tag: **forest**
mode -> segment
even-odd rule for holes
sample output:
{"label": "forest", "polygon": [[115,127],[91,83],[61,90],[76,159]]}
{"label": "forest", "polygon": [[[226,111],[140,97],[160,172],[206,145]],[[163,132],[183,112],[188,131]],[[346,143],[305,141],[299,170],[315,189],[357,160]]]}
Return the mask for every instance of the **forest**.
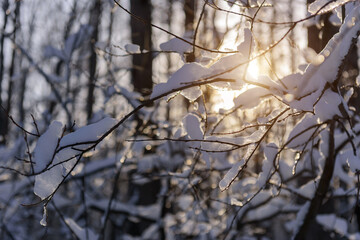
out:
{"label": "forest", "polygon": [[157,239],[288,240],[360,239],[360,14],[360,0],[35,0],[1,0],[0,19],[0,239],[8,240],[36,239],[123,240]]}

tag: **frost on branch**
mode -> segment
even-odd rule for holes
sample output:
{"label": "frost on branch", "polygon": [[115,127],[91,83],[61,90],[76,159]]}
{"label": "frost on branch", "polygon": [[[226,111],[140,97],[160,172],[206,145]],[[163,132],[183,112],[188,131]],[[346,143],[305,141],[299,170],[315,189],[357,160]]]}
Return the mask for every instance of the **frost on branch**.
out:
{"label": "frost on branch", "polygon": [[141,53],[140,48],[140,46],[135,44],[126,44],[124,47],[127,53],[128,52],[130,54],[136,54]]}
{"label": "frost on branch", "polygon": [[[167,83],[160,83],[155,86],[151,95],[151,99],[157,97],[163,94],[176,89],[182,87],[186,86],[186,84],[190,84],[195,81],[202,78],[206,74],[208,70],[200,64],[196,63],[188,63],[182,67],[171,76]],[[194,101],[202,94],[201,90],[197,87],[193,87],[191,94],[186,94],[189,98],[190,101]]]}
{"label": "frost on branch", "polygon": [[230,169],[219,183],[219,187],[221,191],[223,191],[227,189],[230,185],[233,180],[234,182],[234,180],[238,174],[241,170],[244,164],[244,160],[243,160],[239,162],[234,164],[231,169]]}
{"label": "frost on branch", "polygon": [[338,7],[343,5],[349,2],[351,2],[351,0],[317,0],[315,1],[309,5],[308,10],[311,14],[315,14],[316,12],[320,11],[320,14],[331,11]]}
{"label": "frost on branch", "polygon": [[57,149],[61,135],[63,126],[60,122],[55,121],[50,125],[48,130],[40,137],[38,141],[35,149],[34,168],[37,173],[41,172],[40,174],[35,176],[35,180],[34,193],[42,199],[44,199],[50,195],[55,190],[62,179],[62,166],[60,165],[53,167],[50,170],[46,169],[58,163],[58,158],[55,157],[55,153]]}
{"label": "frost on branch", "polygon": [[[244,40],[238,47],[238,53],[227,56],[221,58],[210,66],[206,67],[198,63],[186,63],[170,77],[166,83],[160,83],[155,86],[151,95],[152,99],[161,95],[179,88],[184,87],[204,78],[209,77],[210,79],[215,77],[226,79],[233,79],[237,81],[231,85],[233,89],[240,89],[244,84],[242,77],[244,76],[244,71],[246,68],[246,64],[255,46],[255,44],[250,30],[246,28],[244,30]],[[192,87],[192,88],[181,91],[182,95],[191,101],[195,101],[202,93],[199,87]],[[229,88],[229,83],[213,83],[211,85],[217,88],[219,87],[224,88]],[[169,46],[174,46],[166,42],[162,49],[173,49]],[[179,41],[174,39],[173,41]],[[233,69],[230,72],[229,69]]]}
{"label": "frost on branch", "polygon": [[245,109],[250,109],[255,107],[259,105],[262,100],[267,98],[271,96],[271,92],[268,89],[260,87],[253,87],[240,94],[238,97],[234,98],[234,109],[238,108]]}
{"label": "frost on branch", "polygon": [[[337,96],[329,90],[322,96],[326,84],[334,82],[338,76],[338,72],[344,58],[348,53],[353,41],[357,37],[360,30],[360,8],[358,5],[349,13],[340,29],[339,33],[335,34],[324,49],[316,56],[314,61],[306,67],[304,74],[297,73],[284,77],[281,81],[285,84],[286,89],[281,86],[272,86],[278,93],[285,92],[287,93],[279,96],[285,101],[289,103],[290,107],[297,110],[312,111],[319,98],[325,97],[325,99],[318,102],[322,106],[317,108],[316,113],[320,118],[323,121],[330,118],[336,114],[340,115],[338,109],[334,108],[330,113],[329,108],[325,108],[324,104],[330,106],[331,104],[335,104],[339,105],[342,100],[341,96]],[[320,111],[328,111],[323,113]]]}
{"label": "frost on branch", "polygon": [[46,169],[46,167],[50,164],[51,164],[54,153],[59,144],[59,140],[62,134],[63,126],[61,122],[55,121],[53,122],[52,122],[47,131],[38,139],[36,147],[34,151],[34,167],[35,173],[38,173]]}
{"label": "frost on branch", "polygon": [[[180,39],[176,38],[173,38],[168,41],[160,44],[160,49],[163,51],[173,51],[178,53],[181,55],[183,62],[184,60],[184,53],[190,52],[192,50],[193,46],[186,42]],[[191,42],[192,40],[188,38],[184,38],[188,41]]]}
{"label": "frost on branch", "polygon": [[[309,96],[297,101],[308,106],[307,100],[311,99],[310,104],[314,104],[316,100],[321,94],[319,90],[323,89],[326,83],[331,83],[336,80],[336,76],[338,75],[338,71],[342,61],[348,52],[354,38],[357,38],[357,35],[360,30],[360,7],[358,6],[351,11],[345,19],[344,23],[341,27],[339,33],[335,34],[326,46],[321,52],[318,57],[320,60],[318,64],[309,64],[306,69],[301,81],[302,87],[297,89],[295,96],[300,97],[310,94]],[[316,95],[315,99],[312,95]],[[299,108],[301,105],[297,105]]]}
{"label": "frost on branch", "polygon": [[319,180],[317,178],[317,181],[311,180],[305,184],[298,188],[292,190],[297,193],[301,196],[305,197],[309,199],[312,199],[316,190],[317,184],[316,186],[316,182]]}
{"label": "frost on branch", "polygon": [[202,139],[204,134],[203,131],[200,126],[200,121],[199,117],[191,113],[189,113],[184,117],[182,121],[184,128],[187,133],[188,136],[192,139],[200,140]]}
{"label": "frost on branch", "polygon": [[247,67],[247,63],[251,56],[253,52],[255,47],[255,43],[251,32],[248,28],[244,28],[243,33],[244,37],[243,42],[240,43],[237,48],[238,52],[235,54],[224,56],[214,63],[209,67],[209,76],[215,76],[219,78],[229,79],[233,79],[236,81],[233,83],[214,83],[210,85],[216,88],[223,88],[225,89],[230,88],[233,90],[240,90],[244,85],[244,78]]}
{"label": "frost on branch", "polygon": [[315,109],[315,114],[319,119],[322,122],[327,121],[325,120],[332,119],[335,115],[339,116],[343,116],[342,115],[339,109],[339,106],[342,102],[342,98],[339,94],[332,91],[333,90],[327,89],[319,101],[316,105],[314,111]]}
{"label": "frost on branch", "polygon": [[270,176],[272,172],[274,164],[274,162],[278,152],[278,148],[274,143],[270,143],[272,144],[269,144],[265,147],[264,152],[265,158],[262,164],[262,171],[259,175],[257,183],[259,187],[260,188],[264,187]]}
{"label": "frost on branch", "polygon": [[80,128],[74,132],[66,135],[62,139],[60,143],[60,147],[64,147],[69,146],[74,144],[79,145],[82,149],[86,149],[85,147],[81,147],[83,145],[88,145],[84,143],[97,141],[102,135],[117,123],[116,119],[110,118],[108,117],[101,120],[96,123],[85,126]]}
{"label": "frost on branch", "polygon": [[291,148],[295,148],[302,147],[302,145],[306,144],[312,136],[316,130],[317,123],[318,125],[317,119],[314,115],[308,114],[306,114],[298,123],[290,133],[287,139],[286,144],[287,142],[287,147]]}
{"label": "frost on branch", "polygon": [[[57,145],[62,129],[62,125],[58,122],[54,122],[44,134],[40,138],[35,149],[36,149],[36,156],[35,161],[40,161],[39,168],[40,169],[45,171],[35,176],[35,180],[34,193],[43,200],[52,195],[56,190],[65,177],[74,167],[78,160],[76,157],[81,155],[84,150],[90,151],[89,147],[93,145],[96,141],[112,127],[116,124],[116,120],[111,118],[106,118],[98,122],[81,128],[80,128],[74,132],[67,135],[62,138],[58,146]],[[49,149],[46,143],[51,143],[50,148]]]}

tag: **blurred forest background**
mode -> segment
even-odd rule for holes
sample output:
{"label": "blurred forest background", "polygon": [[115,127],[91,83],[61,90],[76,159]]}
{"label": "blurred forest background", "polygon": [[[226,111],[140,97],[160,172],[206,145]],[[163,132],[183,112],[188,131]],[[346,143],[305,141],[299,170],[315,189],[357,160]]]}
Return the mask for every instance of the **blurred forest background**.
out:
{"label": "blurred forest background", "polygon": [[[280,239],[360,239],[359,174],[344,156],[328,169],[326,151],[340,155],[348,148],[356,154],[359,116],[359,75],[358,32],[341,62],[335,84],[329,84],[323,89],[331,89],[345,100],[345,117],[334,116],[312,125],[299,125],[297,135],[291,132],[311,111],[289,107],[290,97],[285,94],[283,99],[274,93],[254,91],[248,95],[243,94],[265,75],[286,88],[286,79],[302,75],[309,63],[318,66],[315,60],[344,23],[346,15],[357,6],[358,1],[317,1],[320,8],[314,11],[307,10],[313,0],[136,0],[115,2],[111,0],[1,0],[0,18],[0,239]],[[139,105],[139,108],[89,150],[82,151],[71,171],[67,172],[55,192],[41,201],[33,192],[36,173],[33,166],[34,150],[39,138],[55,120],[64,123],[63,136],[108,117],[120,120]],[[201,95],[176,91],[168,98],[152,101],[150,95],[154,86],[166,82],[181,66],[214,66],[218,61],[225,72],[231,68],[232,60],[220,61],[237,52],[247,41],[247,61],[237,76],[246,83],[240,86],[220,87],[200,83]],[[290,146],[290,141],[310,130],[314,130],[303,142]],[[321,198],[318,182],[325,181],[324,172],[330,174]],[[307,214],[312,205],[318,204],[313,216]],[[251,30],[251,41],[246,38],[246,30]],[[331,144],[331,137],[344,141]],[[215,81],[227,81],[228,77],[221,77]],[[239,106],[240,99],[249,101]],[[234,165],[239,169],[234,176]]]}

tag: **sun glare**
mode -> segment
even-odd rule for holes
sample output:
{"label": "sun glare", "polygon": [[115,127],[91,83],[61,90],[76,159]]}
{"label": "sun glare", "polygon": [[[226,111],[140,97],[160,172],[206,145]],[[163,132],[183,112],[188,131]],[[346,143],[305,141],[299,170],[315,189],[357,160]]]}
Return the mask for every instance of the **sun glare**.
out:
{"label": "sun glare", "polygon": [[214,111],[218,111],[221,109],[227,110],[231,109],[234,105],[233,99],[237,96],[238,96],[240,91],[225,90],[223,91],[217,91],[217,93],[214,100],[215,104],[213,105],[213,109]]}
{"label": "sun glare", "polygon": [[[244,89],[240,90],[222,90],[224,91],[219,90],[215,96],[214,100],[215,104],[213,105],[213,109],[214,111],[218,111],[220,109],[228,110],[232,108],[234,104],[233,100],[240,94],[247,89],[249,88],[245,87]],[[255,58],[255,60],[251,61],[247,69],[247,78],[252,81],[256,80],[259,76],[259,67],[258,62]]]}
{"label": "sun glare", "polygon": [[248,76],[253,77],[251,78],[257,79],[259,76],[259,65],[257,59],[256,59],[252,61],[251,61],[248,66],[247,72]]}

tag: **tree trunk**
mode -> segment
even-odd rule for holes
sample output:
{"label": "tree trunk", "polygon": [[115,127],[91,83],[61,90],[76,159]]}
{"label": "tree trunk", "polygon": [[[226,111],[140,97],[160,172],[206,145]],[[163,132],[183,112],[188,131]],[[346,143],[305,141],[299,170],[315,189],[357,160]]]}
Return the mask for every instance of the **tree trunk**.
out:
{"label": "tree trunk", "polygon": [[97,59],[97,55],[95,49],[95,45],[98,40],[98,35],[100,22],[101,8],[101,0],[95,0],[95,2],[93,8],[91,9],[90,16],[89,24],[93,27],[93,30],[91,40],[91,55],[89,61],[89,68],[88,89],[88,93],[86,109],[87,113],[87,117],[88,123],[91,119],[93,114],[94,96],[95,85],[97,76],[96,77]]}
{"label": "tree trunk", "polygon": [[[6,13],[9,7],[9,2],[10,1],[6,0],[2,2],[3,16],[3,22],[0,41],[0,105],[2,106],[3,102],[2,97],[2,86],[5,73],[4,72],[5,67],[4,58],[4,49],[6,29],[8,21],[9,14]],[[6,112],[2,111],[5,109],[1,109],[3,110],[0,110],[0,145],[5,144],[5,137],[7,129],[6,130],[7,122],[7,116]]]}
{"label": "tree trunk", "polygon": [[[153,85],[152,78],[152,56],[151,52],[146,54],[135,54],[133,57],[132,80],[135,91],[142,93],[143,95],[147,95],[151,90]],[[150,51],[152,48],[152,44],[151,40],[152,30],[150,24],[144,24],[140,23],[137,19],[131,18],[130,25],[131,23],[131,39],[133,44],[139,45],[141,49],[145,49]],[[152,9],[150,0],[131,0],[131,11],[133,14],[142,18],[148,23],[151,23],[151,11]]]}
{"label": "tree trunk", "polygon": [[[196,10],[196,5],[195,0],[185,0],[184,3],[183,10],[184,8],[185,18],[185,37],[187,37],[192,38],[194,33],[195,14]],[[194,62],[195,60],[195,54],[196,53],[192,52],[185,56],[186,58],[186,62]]]}
{"label": "tree trunk", "polygon": [[[14,79],[13,81],[15,71],[15,67],[17,54],[16,53],[17,51],[14,47],[12,50],[12,55],[11,62],[9,70],[7,95],[6,106],[6,110],[10,115],[12,104],[12,99],[13,91]],[[13,24],[14,26],[13,41],[16,41],[16,34],[20,24],[20,6],[21,2],[17,0],[15,10],[15,15]],[[6,136],[9,130],[9,120],[6,116],[5,120],[3,128],[4,128],[4,138],[2,139],[4,144],[6,143]]]}

